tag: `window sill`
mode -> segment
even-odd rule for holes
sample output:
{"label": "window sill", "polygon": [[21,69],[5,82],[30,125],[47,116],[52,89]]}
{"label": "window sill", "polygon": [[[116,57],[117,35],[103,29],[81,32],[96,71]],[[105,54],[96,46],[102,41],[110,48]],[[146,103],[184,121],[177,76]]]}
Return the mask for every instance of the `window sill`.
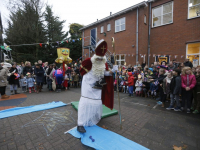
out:
{"label": "window sill", "polygon": [[110,30],[108,31],[106,32],[108,32],[112,31]]}
{"label": "window sill", "polygon": [[200,18],[200,16],[196,16],[198,17],[189,18],[186,20],[192,20],[193,19]]}
{"label": "window sill", "polygon": [[127,30],[123,30],[121,31],[116,32],[113,34],[119,33]]}
{"label": "window sill", "polygon": [[151,27],[152,29],[155,28],[164,26],[173,24],[173,21],[172,23],[161,25],[153,27]]}

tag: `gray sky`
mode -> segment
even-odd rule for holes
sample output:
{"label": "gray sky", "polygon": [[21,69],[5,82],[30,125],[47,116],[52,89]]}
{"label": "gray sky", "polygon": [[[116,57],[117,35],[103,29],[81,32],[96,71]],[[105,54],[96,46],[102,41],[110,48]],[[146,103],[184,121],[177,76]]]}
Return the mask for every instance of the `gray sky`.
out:
{"label": "gray sky", "polygon": [[[110,12],[115,13],[143,1],[144,0],[125,0],[121,1],[111,0],[103,0],[99,1],[93,0],[43,0],[45,1],[49,4],[53,6],[53,12],[63,20],[66,20],[64,31],[68,31],[70,29],[68,28],[70,23],[77,23],[85,25],[87,25],[99,19],[99,20],[110,15]],[[6,7],[8,0],[0,0],[0,10],[2,15],[3,27],[5,28],[7,27],[6,22],[8,18],[9,12]]]}

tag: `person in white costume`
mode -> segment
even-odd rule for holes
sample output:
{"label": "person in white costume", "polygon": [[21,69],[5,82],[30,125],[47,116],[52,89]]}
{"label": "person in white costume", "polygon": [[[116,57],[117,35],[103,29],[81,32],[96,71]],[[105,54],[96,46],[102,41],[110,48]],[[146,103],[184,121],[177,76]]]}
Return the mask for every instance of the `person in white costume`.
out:
{"label": "person in white costume", "polygon": [[108,70],[108,68],[106,62],[107,60],[105,56],[104,56],[107,50],[107,44],[104,40],[100,40],[97,44],[95,51],[97,53],[92,56],[92,57],[87,59],[83,61],[81,66],[80,67],[80,71],[83,76],[82,82],[81,95],[78,108],[78,123],[77,130],[82,133],[85,133],[86,131],[84,127],[85,126],[91,126],[95,125],[100,121],[102,114],[102,89],[99,89],[93,88],[95,83],[101,78],[105,76],[110,76],[112,79],[112,74],[113,72],[118,70],[118,66],[116,65],[114,66],[112,70]]}

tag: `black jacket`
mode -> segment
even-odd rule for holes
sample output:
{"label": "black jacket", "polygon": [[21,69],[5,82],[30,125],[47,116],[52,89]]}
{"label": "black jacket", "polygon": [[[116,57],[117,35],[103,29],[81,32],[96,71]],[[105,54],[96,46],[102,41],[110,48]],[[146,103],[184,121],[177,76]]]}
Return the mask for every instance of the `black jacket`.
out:
{"label": "black jacket", "polygon": [[25,77],[28,72],[32,74],[33,72],[33,70],[31,66],[29,67],[30,66],[25,66],[23,70],[23,74]]}
{"label": "black jacket", "polygon": [[187,62],[185,62],[184,65],[189,67],[192,68],[193,66],[193,64],[189,61]]}
{"label": "black jacket", "polygon": [[156,79],[153,80],[156,81],[158,80],[159,84],[162,84],[164,79],[166,76],[162,74],[163,75],[158,75],[160,76]]}
{"label": "black jacket", "polygon": [[44,71],[43,67],[40,66],[40,68],[35,68],[36,81],[42,83],[43,83],[44,79]]}
{"label": "black jacket", "polygon": [[170,90],[172,94],[177,95],[181,94],[181,77],[180,76],[177,76],[173,77],[171,82],[170,85]]}
{"label": "black jacket", "polygon": [[[13,74],[10,75],[9,80],[9,84],[12,85],[12,84],[17,85],[19,84],[19,79],[16,79],[16,76]],[[13,67],[8,71],[11,73],[14,71],[16,72],[14,73],[18,73],[18,69],[17,68],[13,68]]]}

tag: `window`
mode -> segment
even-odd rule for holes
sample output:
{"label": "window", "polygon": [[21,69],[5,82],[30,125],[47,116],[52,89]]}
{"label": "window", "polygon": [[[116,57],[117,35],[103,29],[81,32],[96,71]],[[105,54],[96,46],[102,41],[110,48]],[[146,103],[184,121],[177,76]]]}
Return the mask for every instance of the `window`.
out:
{"label": "window", "polygon": [[122,18],[115,21],[115,32],[119,32],[125,30],[125,17]]}
{"label": "window", "polygon": [[144,15],[144,24],[146,24],[146,15]]}
{"label": "window", "polygon": [[191,18],[200,17],[200,0],[187,0],[189,1],[188,8],[188,18]]}
{"label": "window", "polygon": [[152,13],[152,27],[155,27],[164,25],[168,24],[173,23],[173,2],[168,2],[170,3],[167,3],[163,5],[159,6],[155,8],[153,8]]}
{"label": "window", "polygon": [[101,26],[101,32],[99,33],[103,33],[104,31],[104,26]]}
{"label": "window", "polygon": [[124,65],[125,63],[125,55],[121,54],[116,56],[117,65]]}
{"label": "window", "polygon": [[191,44],[187,44],[187,49],[186,54],[187,58],[189,58],[191,62],[192,62],[194,67],[198,67],[196,66],[200,65],[200,43],[189,43]]}
{"label": "window", "polygon": [[109,24],[107,24],[107,31],[110,31],[111,29],[111,25]]}

